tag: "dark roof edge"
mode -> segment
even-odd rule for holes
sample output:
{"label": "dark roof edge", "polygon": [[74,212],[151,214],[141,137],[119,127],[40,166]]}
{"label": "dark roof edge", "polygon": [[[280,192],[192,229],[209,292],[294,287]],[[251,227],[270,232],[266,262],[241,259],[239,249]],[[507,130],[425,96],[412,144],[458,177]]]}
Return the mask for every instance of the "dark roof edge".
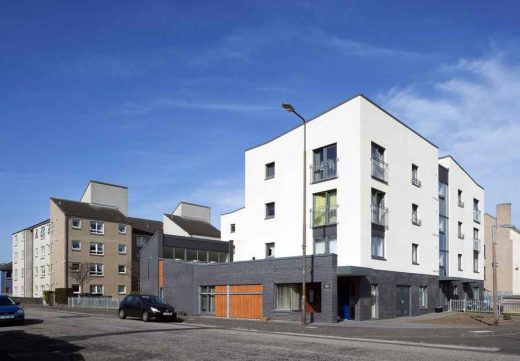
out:
{"label": "dark roof edge", "polygon": [[244,206],[242,207],[241,207],[232,211],[224,213],[221,213],[221,216],[230,214],[236,212],[245,208]]}
{"label": "dark roof edge", "polygon": [[34,228],[43,224],[51,222],[50,221],[50,219],[47,219],[45,220],[35,224],[21,229],[15,232],[11,233],[11,235],[13,235],[21,232],[27,230],[31,230],[29,229]]}
{"label": "dark roof edge", "polygon": [[[316,119],[321,116],[358,97],[360,97],[364,99],[373,105],[399,123],[407,128],[434,147],[438,149],[439,147],[426,138],[406,124],[400,120],[395,116],[380,106],[362,93],[357,94],[339,103],[316,115],[306,121],[307,123],[311,121]],[[254,149],[269,143],[298,128],[302,126],[302,123],[274,137],[269,140],[257,145],[245,149],[246,152],[250,150]]]}
{"label": "dark roof edge", "polygon": [[451,158],[460,169],[474,182],[477,186],[483,190],[485,190],[485,188],[480,185],[462,166],[458,163],[454,157],[450,155],[445,155],[447,156],[439,157],[439,159]]}
{"label": "dark roof edge", "polygon": [[[125,221],[125,225],[128,221],[129,217],[124,215],[119,209],[105,206],[103,205],[92,205],[94,204],[84,202],[60,198],[51,197],[50,200],[54,202],[57,207],[61,210],[63,214],[67,216],[78,217],[85,217],[84,215],[80,214],[74,214],[65,212],[56,201],[60,201],[61,200],[69,202],[73,202],[82,204],[87,205],[93,207],[104,207],[113,210],[118,211],[123,217]],[[117,222],[115,221],[107,221],[110,222]],[[102,220],[104,219],[100,219],[98,220]]]}

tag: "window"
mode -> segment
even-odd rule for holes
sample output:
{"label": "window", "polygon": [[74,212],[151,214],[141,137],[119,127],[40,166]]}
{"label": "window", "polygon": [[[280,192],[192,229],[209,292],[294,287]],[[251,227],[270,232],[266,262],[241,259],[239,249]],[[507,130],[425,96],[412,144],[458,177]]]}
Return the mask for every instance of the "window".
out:
{"label": "window", "polygon": [[371,194],[371,222],[375,224],[387,227],[388,225],[387,218],[388,210],[385,206],[385,193],[373,188],[372,187]]}
{"label": "window", "polygon": [[118,285],[118,294],[126,294],[127,292],[127,290],[126,285]]}
{"label": "window", "polygon": [[230,231],[231,233],[235,233],[236,227],[236,226],[234,223],[230,225]]}
{"label": "window", "polygon": [[337,253],[337,239],[336,235],[329,235],[325,236],[316,236],[314,239],[314,254],[326,254]]}
{"label": "window", "polygon": [[90,254],[93,255],[104,255],[104,244],[102,243],[90,243]]}
{"label": "window", "polygon": [[371,318],[373,319],[377,319],[379,318],[378,313],[378,285],[376,284],[371,284],[370,302],[371,314]]}
{"label": "window", "polygon": [[412,243],[412,264],[418,265],[418,244]]}
{"label": "window", "polygon": [[473,287],[473,299],[476,300],[480,300],[480,288],[478,287]]}
{"label": "window", "polygon": [[480,223],[480,217],[481,213],[479,209],[479,200],[475,199],[473,199],[473,214],[474,222],[479,223]]}
{"label": "window", "polygon": [[464,206],[464,202],[462,200],[462,190],[458,189],[458,206],[463,208]]}
{"label": "window", "polygon": [[458,254],[458,269],[459,271],[463,271],[463,267],[462,254]]}
{"label": "window", "polygon": [[77,218],[72,218],[72,228],[77,229],[81,229],[81,220]]}
{"label": "window", "polygon": [[200,289],[200,311],[204,313],[214,313],[215,311],[215,286],[201,286]]}
{"label": "window", "polygon": [[414,204],[412,204],[412,224],[416,225],[417,226],[421,226],[421,220],[419,219],[418,212],[418,205]]}
{"label": "window", "polygon": [[275,202],[265,203],[266,214],[265,217],[267,219],[274,218],[275,216]]}
{"label": "window", "polygon": [[426,309],[427,307],[428,301],[427,303],[428,299],[427,287],[425,286],[421,286],[419,290],[419,307],[422,309]]}
{"label": "window", "polygon": [[270,179],[275,177],[275,164],[273,161],[272,163],[266,164],[265,167],[265,179]]}
{"label": "window", "polygon": [[412,164],[412,176],[411,180],[412,184],[420,188],[422,185],[422,184],[418,177],[418,166],[414,164]]}
{"label": "window", "polygon": [[119,244],[118,247],[118,253],[121,254],[126,254],[127,252],[127,248],[125,244]]}
{"label": "window", "polygon": [[373,233],[371,244],[372,258],[375,258],[384,259],[384,237],[379,235],[374,235]]}
{"label": "window", "polygon": [[43,277],[41,278],[45,277],[46,270],[45,266],[41,266],[40,269],[40,277]]}
{"label": "window", "polygon": [[36,229],[33,230],[34,236],[35,237],[33,238],[38,239],[38,230]]}
{"label": "window", "polygon": [[332,190],[326,192],[318,193],[313,195],[312,225],[314,227],[329,225],[337,223],[337,194],[336,190]]}
{"label": "window", "polygon": [[81,249],[81,242],[77,240],[74,240],[70,243],[72,243],[72,250],[76,251],[80,251]]}
{"label": "window", "polygon": [[38,267],[35,267],[34,272],[35,272],[35,276],[39,275],[38,274]]}
{"label": "window", "polygon": [[80,268],[80,263],[74,262],[75,263],[71,263],[71,271],[74,272],[79,272]]}
{"label": "window", "polygon": [[104,224],[103,222],[95,221],[91,221],[90,224],[90,233],[95,234],[103,235],[104,233]]}
{"label": "window", "polygon": [[90,293],[94,295],[103,295],[103,285],[90,285]]}
{"label": "window", "polygon": [[103,276],[104,273],[104,269],[103,264],[90,264],[90,275],[93,276]]}
{"label": "window", "polygon": [[371,160],[372,166],[371,173],[372,177],[383,182],[387,182],[388,178],[388,165],[385,161],[385,149],[375,143],[371,143]]}
{"label": "window", "polygon": [[143,247],[147,242],[147,237],[143,236],[137,236],[136,239],[136,246],[139,247]]}
{"label": "window", "polygon": [[475,228],[473,228],[473,239],[475,240],[479,240],[479,229]]}
{"label": "window", "polygon": [[317,149],[313,151],[313,163],[311,167],[312,174],[311,175],[311,182],[313,183],[322,181],[334,178],[337,176],[337,148],[336,144],[335,144]]}
{"label": "window", "polygon": [[463,228],[463,223],[459,221],[458,224],[458,238],[460,239],[464,239]]}
{"label": "window", "polygon": [[127,269],[126,266],[127,265],[119,265],[118,268],[118,273],[121,274],[126,274]]}
{"label": "window", "polygon": [[296,311],[300,310],[300,290],[298,284],[277,284],[276,288],[275,309],[282,311]]}
{"label": "window", "polygon": [[45,226],[41,226],[43,227],[40,227],[40,238],[44,238],[45,236]]}
{"label": "window", "polygon": [[272,257],[271,258],[275,257],[275,243],[266,243],[266,257],[268,258]]}
{"label": "window", "polygon": [[473,251],[473,272],[478,273],[479,271],[479,252],[477,251]]}
{"label": "window", "polygon": [[45,256],[45,246],[43,246],[41,248],[40,257],[42,260]]}
{"label": "window", "polygon": [[80,294],[80,285],[78,284],[72,284],[71,287],[72,285],[73,294]]}
{"label": "window", "polygon": [[121,224],[121,222],[118,226],[118,232],[121,234],[126,234],[126,226],[125,224]]}
{"label": "window", "polygon": [[38,248],[35,248],[35,258],[39,257],[38,256]]}

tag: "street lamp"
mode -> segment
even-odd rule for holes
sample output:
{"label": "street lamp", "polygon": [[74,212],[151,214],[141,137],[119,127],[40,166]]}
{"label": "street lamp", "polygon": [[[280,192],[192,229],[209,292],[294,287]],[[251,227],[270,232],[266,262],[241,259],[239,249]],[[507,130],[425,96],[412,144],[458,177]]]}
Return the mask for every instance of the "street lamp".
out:
{"label": "street lamp", "polygon": [[[497,303],[497,268],[498,266],[496,256],[496,245],[497,243],[496,238],[496,234],[498,226],[495,219],[495,223],[492,227],[492,258],[493,280],[493,324],[498,327],[499,319],[499,307]],[[499,227],[511,229],[516,229],[516,227],[512,225],[507,224],[503,224]]]}
{"label": "street lamp", "polygon": [[303,219],[302,236],[303,236],[302,241],[302,294],[301,301],[302,305],[301,322],[303,325],[306,324],[306,259],[306,189],[306,121],[295,109],[291,104],[283,103],[282,108],[286,111],[294,114],[302,120],[303,124],[304,137],[303,146],[303,211],[302,215]]}

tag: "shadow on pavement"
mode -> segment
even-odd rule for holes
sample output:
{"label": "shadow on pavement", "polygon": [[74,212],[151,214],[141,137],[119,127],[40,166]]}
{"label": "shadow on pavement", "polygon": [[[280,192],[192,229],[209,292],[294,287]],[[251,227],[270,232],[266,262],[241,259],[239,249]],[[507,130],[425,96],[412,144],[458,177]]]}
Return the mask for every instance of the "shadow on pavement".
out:
{"label": "shadow on pavement", "polygon": [[51,360],[62,361],[60,360],[80,361],[85,360],[83,356],[78,353],[83,348],[63,340],[51,338],[46,336],[28,333],[23,330],[0,330],[0,361],[20,359],[44,361]]}
{"label": "shadow on pavement", "polygon": [[39,324],[43,323],[43,320],[39,319],[25,319],[24,323],[17,323],[16,321],[8,322],[7,322],[0,324],[0,333],[3,329],[16,326],[21,326],[30,325]]}

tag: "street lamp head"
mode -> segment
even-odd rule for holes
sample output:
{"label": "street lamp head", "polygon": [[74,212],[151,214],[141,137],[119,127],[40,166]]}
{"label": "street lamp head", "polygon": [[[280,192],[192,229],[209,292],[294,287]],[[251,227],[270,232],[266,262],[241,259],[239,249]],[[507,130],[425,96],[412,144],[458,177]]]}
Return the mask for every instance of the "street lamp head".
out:
{"label": "street lamp head", "polygon": [[283,103],[282,106],[282,108],[286,111],[294,113],[295,111],[294,107],[290,104],[287,103]]}

